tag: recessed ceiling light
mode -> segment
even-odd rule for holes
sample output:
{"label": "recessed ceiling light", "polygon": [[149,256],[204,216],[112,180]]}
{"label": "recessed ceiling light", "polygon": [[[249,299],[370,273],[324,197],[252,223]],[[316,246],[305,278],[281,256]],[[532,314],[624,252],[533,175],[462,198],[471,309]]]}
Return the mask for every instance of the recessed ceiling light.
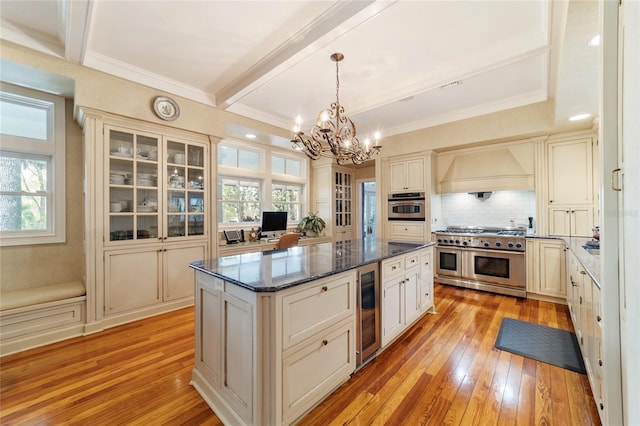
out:
{"label": "recessed ceiling light", "polygon": [[592,116],[588,113],[584,113],[582,114],[578,114],[573,116],[569,118],[569,121],[577,121],[586,119]]}
{"label": "recessed ceiling light", "polygon": [[589,46],[593,46],[593,47],[601,45],[600,44],[600,36],[601,35],[597,34],[590,39],[588,43]]}
{"label": "recessed ceiling light", "polygon": [[256,137],[256,135],[254,134],[246,134],[245,136],[249,139],[255,139]]}

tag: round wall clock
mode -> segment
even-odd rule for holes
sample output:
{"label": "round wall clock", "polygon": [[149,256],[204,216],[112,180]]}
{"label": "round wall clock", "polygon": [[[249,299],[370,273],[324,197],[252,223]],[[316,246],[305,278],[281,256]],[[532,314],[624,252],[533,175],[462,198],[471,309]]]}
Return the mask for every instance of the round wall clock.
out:
{"label": "round wall clock", "polygon": [[154,111],[158,117],[164,120],[169,121],[174,120],[179,117],[180,111],[177,103],[172,99],[168,97],[163,96],[159,96],[154,99],[153,106]]}

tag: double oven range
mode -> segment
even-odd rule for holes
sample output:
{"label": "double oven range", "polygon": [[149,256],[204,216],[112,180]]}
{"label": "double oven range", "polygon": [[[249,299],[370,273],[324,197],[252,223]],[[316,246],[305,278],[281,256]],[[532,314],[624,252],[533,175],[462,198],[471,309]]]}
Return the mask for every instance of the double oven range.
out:
{"label": "double oven range", "polygon": [[487,227],[450,227],[445,230],[435,232],[436,240],[436,268],[435,281],[444,284],[459,286],[519,297],[526,297],[525,248],[525,241],[526,229],[518,227],[503,228]]}

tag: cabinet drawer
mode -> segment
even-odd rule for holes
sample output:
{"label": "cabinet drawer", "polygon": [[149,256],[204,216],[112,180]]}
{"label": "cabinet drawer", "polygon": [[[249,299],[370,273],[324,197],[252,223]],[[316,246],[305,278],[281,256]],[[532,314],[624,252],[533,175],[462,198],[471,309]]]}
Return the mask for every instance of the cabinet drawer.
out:
{"label": "cabinet drawer", "polygon": [[392,239],[414,240],[423,241],[424,239],[424,222],[407,222],[389,221],[390,225],[390,235]]}
{"label": "cabinet drawer", "polygon": [[306,287],[300,290],[296,289],[282,296],[282,314],[283,350],[293,346],[347,317],[355,318],[355,271],[351,271],[341,275],[320,281],[310,287]]}
{"label": "cabinet drawer", "polygon": [[420,263],[419,262],[419,253],[417,252],[412,252],[414,253],[407,254],[404,258],[404,264],[405,270],[408,270],[415,267],[418,267]]}
{"label": "cabinet drawer", "polygon": [[354,322],[349,319],[342,322],[328,330],[309,340],[304,344],[285,353],[283,357],[282,400],[283,424],[289,424],[325,397],[348,378],[355,369],[355,347]]}
{"label": "cabinet drawer", "polygon": [[391,277],[402,274],[404,270],[404,258],[399,256],[382,261],[381,265],[383,281],[387,279],[385,278]]}

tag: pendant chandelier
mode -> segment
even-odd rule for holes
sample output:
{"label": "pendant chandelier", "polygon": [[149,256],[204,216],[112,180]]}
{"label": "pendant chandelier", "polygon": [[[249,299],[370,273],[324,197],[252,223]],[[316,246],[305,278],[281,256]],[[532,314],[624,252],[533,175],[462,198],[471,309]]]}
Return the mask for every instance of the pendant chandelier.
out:
{"label": "pendant chandelier", "polygon": [[297,117],[294,129],[294,136],[292,140],[293,149],[304,152],[311,160],[316,160],[322,157],[334,158],[338,164],[344,164],[349,162],[360,164],[370,159],[373,154],[379,154],[381,147],[379,143],[379,134],[375,133],[373,143],[368,137],[361,143],[356,136],[356,129],[352,120],[345,115],[344,109],[339,100],[339,62],[344,59],[344,55],[340,53],[333,53],[330,58],[336,63],[336,101],[331,104],[330,108],[320,111],[316,123],[310,131],[310,137],[305,137],[304,133],[300,131],[301,117]]}

